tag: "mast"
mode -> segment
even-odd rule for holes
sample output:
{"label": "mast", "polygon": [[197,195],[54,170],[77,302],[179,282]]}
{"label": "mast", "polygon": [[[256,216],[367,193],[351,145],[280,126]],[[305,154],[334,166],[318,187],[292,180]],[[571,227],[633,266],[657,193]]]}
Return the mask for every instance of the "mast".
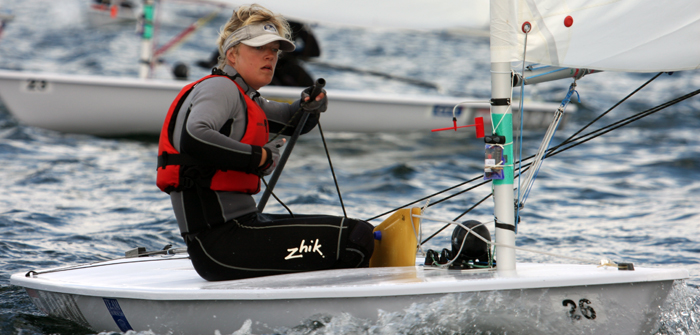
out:
{"label": "mast", "polygon": [[140,59],[139,78],[148,78],[150,74],[153,48],[152,45],[153,30],[154,14],[154,0],[144,0],[143,8],[142,27],[141,52]]}
{"label": "mast", "polygon": [[496,247],[497,267],[498,272],[515,270],[515,249],[506,247],[515,245],[515,223],[513,181],[513,143],[512,116],[510,105],[511,95],[511,56],[517,37],[510,27],[515,18],[512,0],[491,0],[490,11],[491,74],[492,104],[491,113],[492,125],[498,125],[494,130],[495,134],[506,138],[503,154],[506,159],[504,166],[504,180],[493,180],[494,216],[496,221],[495,240],[500,245]]}

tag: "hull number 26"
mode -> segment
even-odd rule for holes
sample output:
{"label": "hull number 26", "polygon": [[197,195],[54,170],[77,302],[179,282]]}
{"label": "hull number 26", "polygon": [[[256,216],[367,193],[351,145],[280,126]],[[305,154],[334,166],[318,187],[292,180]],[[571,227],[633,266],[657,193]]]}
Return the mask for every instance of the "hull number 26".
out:
{"label": "hull number 26", "polygon": [[[573,300],[569,299],[564,300],[561,304],[565,307],[570,307],[568,313],[569,317],[573,320],[581,320],[581,316],[586,318],[592,320],[596,318],[596,313],[594,309],[590,306],[591,302],[590,300],[584,298],[579,300],[578,305]],[[576,310],[578,306],[578,311]]]}

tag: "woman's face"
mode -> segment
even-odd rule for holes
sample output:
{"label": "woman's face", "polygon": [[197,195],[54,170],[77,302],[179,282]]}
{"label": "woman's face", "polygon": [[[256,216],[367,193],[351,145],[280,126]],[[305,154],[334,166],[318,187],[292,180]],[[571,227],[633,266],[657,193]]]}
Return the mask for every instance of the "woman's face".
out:
{"label": "woman's face", "polygon": [[257,90],[271,82],[273,77],[275,68],[278,58],[278,53],[280,45],[279,42],[275,41],[259,47],[253,47],[243,44],[239,44],[238,48],[229,49],[227,53],[227,59],[230,65],[238,72],[248,85]]}

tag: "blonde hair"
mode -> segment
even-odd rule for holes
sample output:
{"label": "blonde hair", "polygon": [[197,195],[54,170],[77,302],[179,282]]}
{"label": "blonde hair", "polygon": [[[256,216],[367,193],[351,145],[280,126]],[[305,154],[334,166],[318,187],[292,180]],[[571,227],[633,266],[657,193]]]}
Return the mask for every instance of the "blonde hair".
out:
{"label": "blonde hair", "polygon": [[[257,4],[244,5],[235,10],[229,20],[220,31],[217,43],[219,47],[219,61],[218,66],[221,70],[226,64],[226,50],[223,50],[224,44],[227,38],[236,30],[244,26],[257,23],[268,22],[274,25],[281,36],[287,39],[291,39],[291,29],[288,22],[283,16],[276,14],[265,8]],[[238,44],[232,48],[239,48]]]}

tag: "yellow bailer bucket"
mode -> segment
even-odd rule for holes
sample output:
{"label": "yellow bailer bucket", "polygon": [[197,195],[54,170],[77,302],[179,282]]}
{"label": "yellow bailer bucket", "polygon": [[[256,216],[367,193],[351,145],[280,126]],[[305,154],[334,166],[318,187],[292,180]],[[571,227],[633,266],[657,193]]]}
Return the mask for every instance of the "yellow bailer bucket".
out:
{"label": "yellow bailer bucket", "polygon": [[421,208],[406,208],[398,210],[374,229],[375,240],[374,243],[374,251],[369,263],[371,267],[383,267],[414,266],[416,262],[416,257],[420,219],[412,217],[412,214],[417,215],[421,215]]}

